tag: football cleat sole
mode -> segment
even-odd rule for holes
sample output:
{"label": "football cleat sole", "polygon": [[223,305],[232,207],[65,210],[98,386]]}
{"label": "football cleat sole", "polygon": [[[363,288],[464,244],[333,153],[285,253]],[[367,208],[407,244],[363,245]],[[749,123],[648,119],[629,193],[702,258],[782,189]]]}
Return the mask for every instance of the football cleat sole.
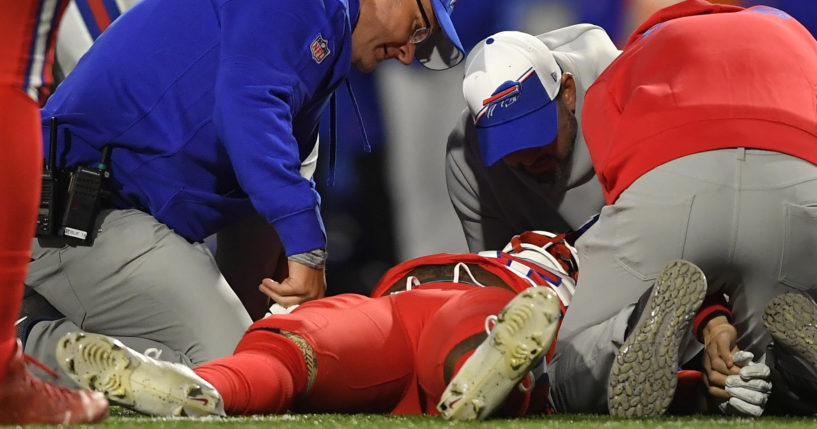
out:
{"label": "football cleat sole", "polygon": [[817,369],[817,306],[807,296],[797,293],[786,293],[773,298],[765,309],[762,318],[764,325],[776,342],[793,351],[806,361],[813,368]]}
{"label": "football cleat sole", "polygon": [[57,347],[57,361],[69,377],[81,386],[103,393],[111,402],[148,415],[170,417],[224,415],[222,398],[213,386],[197,375],[188,367],[181,364],[160,361],[130,349],[118,340],[103,335],[87,333],[69,333],[61,338]]}
{"label": "football cleat sole", "polygon": [[680,345],[705,297],[707,286],[705,275],[698,267],[688,261],[677,260],[668,264],[663,268],[655,282],[647,303],[636,325],[617,353],[611,369],[608,387],[608,409],[613,417],[648,417],[662,415],[671,404],[677,383],[677,374]]}
{"label": "football cleat sole", "polygon": [[452,379],[441,396],[437,409],[444,418],[457,420],[473,420],[486,418],[499,407],[512,389],[544,356],[554,339],[561,315],[559,298],[551,289],[544,287],[533,287],[525,290],[512,299],[501,311],[489,336],[475,350]]}

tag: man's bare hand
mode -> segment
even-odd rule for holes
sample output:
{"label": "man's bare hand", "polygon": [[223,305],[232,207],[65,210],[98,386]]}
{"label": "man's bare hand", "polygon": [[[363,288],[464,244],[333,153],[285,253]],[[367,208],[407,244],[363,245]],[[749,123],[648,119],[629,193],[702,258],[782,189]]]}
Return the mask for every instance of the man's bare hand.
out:
{"label": "man's bare hand", "polygon": [[259,287],[260,291],[282,306],[287,307],[289,306],[324,297],[327,286],[325,276],[325,271],[322,269],[315,269],[289,259],[288,263],[289,275],[280,283],[268,278],[263,279]]}
{"label": "man's bare hand", "polygon": [[728,400],[730,396],[725,389],[728,376],[738,374],[740,369],[733,360],[732,356],[738,349],[736,345],[737,331],[725,316],[718,316],[709,321],[704,328],[703,333],[705,348],[703,359],[704,373],[704,380],[710,395],[719,400]]}
{"label": "man's bare hand", "polygon": [[703,331],[705,347],[703,366],[704,366],[704,381],[711,396],[717,401],[719,410],[725,414],[743,415],[756,417],[762,415],[771,390],[771,384],[768,379],[770,371],[765,364],[753,362],[753,353],[739,350],[736,344],[738,332],[725,316],[718,316],[709,321]]}

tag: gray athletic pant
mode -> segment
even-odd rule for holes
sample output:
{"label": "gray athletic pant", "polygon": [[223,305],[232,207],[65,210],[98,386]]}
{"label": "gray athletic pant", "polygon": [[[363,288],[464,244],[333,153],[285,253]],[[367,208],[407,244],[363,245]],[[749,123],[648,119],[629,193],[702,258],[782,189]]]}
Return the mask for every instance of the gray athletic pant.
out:
{"label": "gray athletic pant", "polygon": [[[651,286],[661,268],[672,259],[684,258],[700,266],[708,278],[710,294],[721,288],[729,295],[738,335],[738,346],[762,358],[770,339],[759,319],[768,301],[779,293],[813,290],[817,284],[817,166],[785,154],[753,149],[736,148],[698,153],[666,163],[645,174],[624,191],[613,205],[604,206],[598,222],[577,242],[580,265],[580,275],[576,291],[561,328],[553,360],[548,366],[551,379],[551,395],[558,410],[569,412],[606,412],[606,391],[610,365],[624,337],[627,320],[635,302]],[[689,358],[703,346],[694,342],[682,352]]]}
{"label": "gray athletic pant", "polygon": [[[55,351],[58,340],[67,332],[84,331],[104,334],[118,338],[128,346],[142,352],[149,348],[156,348],[162,351],[160,359],[194,365],[232,354],[240,338],[251,323],[251,319],[219,271],[210,250],[202,243],[190,243],[150,215],[137,210],[106,210],[100,215],[98,235],[92,247],[66,246],[59,241],[34,240],[26,284],[48,300],[66,318],[35,323],[27,338],[25,352],[56,369]],[[59,382],[72,384],[67,377],[61,375]]]}

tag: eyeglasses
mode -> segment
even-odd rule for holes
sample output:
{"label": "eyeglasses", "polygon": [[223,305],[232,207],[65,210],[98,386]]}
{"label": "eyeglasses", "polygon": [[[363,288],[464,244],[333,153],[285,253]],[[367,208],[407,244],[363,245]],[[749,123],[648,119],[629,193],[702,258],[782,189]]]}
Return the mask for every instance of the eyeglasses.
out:
{"label": "eyeglasses", "polygon": [[416,0],[423,19],[426,27],[422,27],[414,29],[409,39],[409,43],[414,44],[418,44],[426,40],[431,33],[431,25],[427,15],[422,4],[420,0]]}

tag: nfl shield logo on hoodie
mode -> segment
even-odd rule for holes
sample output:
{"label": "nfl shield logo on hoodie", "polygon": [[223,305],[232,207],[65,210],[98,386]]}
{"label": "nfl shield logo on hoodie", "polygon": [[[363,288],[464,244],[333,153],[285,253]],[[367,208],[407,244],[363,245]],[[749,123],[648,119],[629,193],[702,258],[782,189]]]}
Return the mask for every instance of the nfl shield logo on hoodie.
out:
{"label": "nfl shield logo on hoodie", "polygon": [[310,45],[311,54],[313,59],[319,64],[331,53],[328,46],[328,41],[322,37],[323,36],[319,33],[314,41]]}

